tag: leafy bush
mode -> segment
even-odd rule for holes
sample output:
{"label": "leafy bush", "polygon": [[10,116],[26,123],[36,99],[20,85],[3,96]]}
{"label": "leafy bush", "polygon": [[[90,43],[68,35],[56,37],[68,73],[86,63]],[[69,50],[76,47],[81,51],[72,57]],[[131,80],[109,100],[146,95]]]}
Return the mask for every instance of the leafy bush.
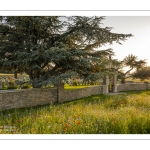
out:
{"label": "leafy bush", "polygon": [[20,87],[23,89],[33,88],[31,84],[25,83]]}
{"label": "leafy bush", "polygon": [[7,89],[17,89],[17,85],[16,87],[15,82],[9,82],[9,87],[8,85]]}

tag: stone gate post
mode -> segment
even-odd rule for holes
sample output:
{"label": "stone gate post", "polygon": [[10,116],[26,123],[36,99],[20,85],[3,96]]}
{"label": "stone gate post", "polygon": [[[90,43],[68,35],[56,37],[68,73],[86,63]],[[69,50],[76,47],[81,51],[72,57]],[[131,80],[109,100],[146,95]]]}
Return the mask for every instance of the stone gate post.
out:
{"label": "stone gate post", "polygon": [[107,75],[104,80],[103,78],[103,85],[105,85],[105,92],[103,90],[103,94],[104,93],[108,93],[108,89],[109,91],[108,87],[109,83],[109,79]]}
{"label": "stone gate post", "polygon": [[61,93],[64,92],[64,83],[58,83],[53,86],[57,87],[57,103],[61,102]]}
{"label": "stone gate post", "polygon": [[117,71],[115,70],[114,72],[112,86],[113,84],[113,92],[117,92]]}

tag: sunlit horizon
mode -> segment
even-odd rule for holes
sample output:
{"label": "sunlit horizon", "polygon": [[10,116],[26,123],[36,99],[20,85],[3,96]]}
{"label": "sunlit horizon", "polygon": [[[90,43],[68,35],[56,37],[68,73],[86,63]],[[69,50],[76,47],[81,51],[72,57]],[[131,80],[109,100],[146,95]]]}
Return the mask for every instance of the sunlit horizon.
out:
{"label": "sunlit horizon", "polygon": [[104,21],[103,19],[103,23],[102,27],[113,27],[113,30],[112,28],[111,32],[123,34],[130,34],[130,33],[134,36],[130,38],[129,38],[124,42],[120,42],[123,44],[121,45],[114,42],[113,45],[107,45],[100,48],[103,49],[112,48],[115,53],[115,55],[113,58],[120,60],[122,60],[126,56],[130,54],[132,54],[138,57],[138,59],[142,59],[146,60],[148,66],[150,66],[150,59],[148,53],[149,48],[150,50],[149,34],[150,36],[150,16],[106,16]]}

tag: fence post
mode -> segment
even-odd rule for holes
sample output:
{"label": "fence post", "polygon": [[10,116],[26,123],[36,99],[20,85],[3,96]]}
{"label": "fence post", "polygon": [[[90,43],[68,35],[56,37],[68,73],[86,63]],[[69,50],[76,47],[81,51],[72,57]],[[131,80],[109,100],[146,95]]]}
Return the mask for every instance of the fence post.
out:
{"label": "fence post", "polygon": [[108,92],[108,86],[106,85],[102,85],[102,94],[107,94]]}
{"label": "fence post", "polygon": [[149,82],[146,82],[146,90],[150,89],[149,88]]}
{"label": "fence post", "polygon": [[[105,79],[103,80],[103,86],[105,86],[103,87],[103,91],[104,93],[108,93],[109,77],[107,76],[105,77]],[[104,92],[104,89],[105,89],[105,92]],[[104,87],[106,87],[104,88]]]}
{"label": "fence post", "polygon": [[61,94],[64,90],[64,83],[58,83],[53,86],[57,87],[57,103],[60,103],[61,101]]}

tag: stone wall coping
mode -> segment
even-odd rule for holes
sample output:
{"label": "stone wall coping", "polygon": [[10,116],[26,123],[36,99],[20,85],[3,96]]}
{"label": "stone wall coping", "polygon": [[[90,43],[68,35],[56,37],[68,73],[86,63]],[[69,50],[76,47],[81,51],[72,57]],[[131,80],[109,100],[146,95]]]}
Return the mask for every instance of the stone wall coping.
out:
{"label": "stone wall coping", "polygon": [[44,89],[40,88],[36,88],[26,89],[18,89],[4,90],[0,90],[0,93],[7,93],[20,92],[33,91],[37,91],[38,90],[42,91],[46,90],[44,91],[49,90],[58,89],[54,87],[55,88],[42,88]]}
{"label": "stone wall coping", "polygon": [[145,82],[147,83],[130,83],[118,84],[116,85],[122,85],[131,84],[131,85],[135,84],[139,85],[137,84],[150,84],[149,82]]}

